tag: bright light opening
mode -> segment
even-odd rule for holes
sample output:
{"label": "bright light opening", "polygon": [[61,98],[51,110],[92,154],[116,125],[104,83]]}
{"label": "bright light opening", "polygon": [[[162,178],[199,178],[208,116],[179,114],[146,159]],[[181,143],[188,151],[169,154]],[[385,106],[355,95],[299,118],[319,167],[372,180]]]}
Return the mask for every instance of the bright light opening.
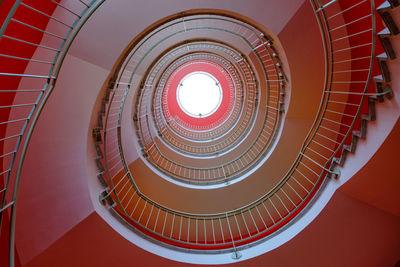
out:
{"label": "bright light opening", "polygon": [[222,90],[220,84],[216,78],[209,74],[204,72],[194,72],[184,77],[178,86],[177,91],[177,100],[182,110],[187,114],[193,117],[202,118],[206,117],[212,114],[217,110],[221,103],[222,97]]}

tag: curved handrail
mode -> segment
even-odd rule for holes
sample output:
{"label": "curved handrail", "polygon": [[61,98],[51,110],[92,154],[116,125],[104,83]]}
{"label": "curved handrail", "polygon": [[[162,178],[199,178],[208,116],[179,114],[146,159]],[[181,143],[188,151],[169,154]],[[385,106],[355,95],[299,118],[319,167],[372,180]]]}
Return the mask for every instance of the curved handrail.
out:
{"label": "curved handrail", "polygon": [[[275,100],[271,102],[267,99],[272,97],[271,94],[267,94],[266,109],[264,120],[264,127],[250,147],[245,150],[243,154],[228,162],[222,163],[217,167],[198,168],[186,166],[180,164],[172,161],[162,155],[151,135],[151,131],[142,132],[143,127],[138,127],[141,134],[145,151],[149,155],[151,162],[163,170],[163,172],[173,176],[176,179],[191,183],[207,183],[226,182],[237,177],[250,168],[250,166],[258,163],[262,155],[264,155],[272,136],[270,131],[277,127],[277,118],[279,118],[279,110],[276,106],[280,106],[280,94],[278,94]],[[270,58],[275,58],[274,51],[270,49],[270,41],[264,41],[261,39],[257,42],[248,40],[236,33],[228,32],[239,37],[245,41],[255,53],[261,62],[275,62]],[[145,109],[144,114],[139,113],[138,115],[145,122],[138,126],[144,125],[144,128],[150,128],[148,118],[150,113],[146,111],[148,105],[139,98],[139,105]],[[278,73],[268,73],[267,84],[280,82],[279,75],[282,72],[275,67]],[[194,29],[201,29],[205,28],[220,31],[228,31],[214,27],[197,27]],[[184,175],[180,176],[168,171],[172,169]],[[260,53],[265,53],[264,57],[270,55],[263,61]],[[176,35],[173,31],[166,38]],[[200,20],[210,20],[210,17],[205,17]],[[254,36],[264,36],[257,32]],[[267,73],[267,65],[262,69]],[[187,171],[189,176],[196,175],[192,178],[185,175]],[[188,24],[185,29],[192,30]],[[269,138],[261,140],[261,136]],[[256,100],[253,104],[257,105]],[[252,70],[247,73],[251,74]],[[185,19],[188,21],[193,19]],[[225,19],[217,18],[226,21]],[[267,125],[268,122],[272,125]],[[159,165],[157,161],[161,162]],[[145,144],[148,144],[147,148]]]}
{"label": "curved handrail", "polygon": [[[201,130],[189,129],[182,125],[178,125],[177,123],[175,129],[173,122],[175,121],[170,121],[166,118],[161,109],[156,110],[161,114],[156,114],[162,119],[161,125],[168,125],[169,122],[171,128],[179,135],[186,139],[194,141],[206,141],[211,138],[217,139],[221,137],[228,130],[230,126],[236,119],[229,117],[229,125],[226,121],[222,123],[224,127],[221,126],[216,129],[210,130]],[[172,64],[171,67],[164,72],[162,79],[157,87],[157,92],[162,92],[158,87],[162,88],[165,86],[166,78],[174,68],[174,67],[179,65],[181,63],[180,59]],[[221,50],[220,44],[217,44],[208,42],[204,42],[205,50],[215,49],[215,52]],[[192,51],[201,50],[202,48],[200,45],[195,43],[196,44],[188,44],[181,48],[183,49],[186,47]],[[245,68],[241,65],[238,65],[238,70],[244,72],[243,69],[250,69],[246,66]],[[159,96],[156,96],[155,99],[159,99],[158,103],[153,104],[156,105],[163,106],[162,102],[160,102]],[[254,94],[252,97],[255,97],[256,91]],[[254,92],[256,88],[253,88]],[[233,60],[235,57],[232,57]],[[239,104],[239,101],[236,102]],[[248,94],[251,95],[251,93]]]}
{"label": "curved handrail", "polygon": [[[198,133],[202,133],[205,135],[213,136],[217,138],[216,134],[212,134],[210,130],[193,129],[187,128],[191,125],[185,125],[185,122],[179,122],[178,128],[171,125],[171,114],[168,119],[164,113],[168,110],[164,110],[168,104],[164,103],[165,93],[163,95],[163,88],[165,88],[167,81],[166,77],[173,74],[175,67],[179,66],[179,68],[193,64],[190,60],[196,60],[196,62],[203,62],[215,66],[218,64],[219,60],[217,56],[213,56],[205,53],[197,53],[195,54],[191,54],[180,58],[164,71],[158,81],[155,81],[157,85],[154,93],[153,94],[154,98],[152,102],[154,109],[153,116],[158,129],[166,127],[171,130],[171,133],[178,135],[187,140],[191,139],[196,143],[192,136],[185,135],[185,131],[192,131]],[[240,109],[240,101],[241,93],[229,96],[233,109]],[[219,123],[226,124],[230,128],[233,124],[224,119]],[[233,79],[231,73],[225,73],[226,79]],[[233,81],[228,80],[229,88],[234,89]],[[235,76],[234,80],[238,80]],[[225,128],[226,131],[229,128]]]}
{"label": "curved handrail", "polygon": [[[155,107],[159,106],[162,108],[157,109],[159,115],[163,120],[163,124],[169,125],[168,124],[172,118],[167,108],[168,104],[166,97],[166,92],[163,90],[168,86],[166,77],[173,77],[175,72],[181,68],[185,65],[194,64],[189,62],[192,59],[195,60],[195,56],[191,54],[182,58],[181,58],[172,64],[163,74],[158,84],[155,95],[158,103],[153,102]],[[177,126],[182,128],[182,131],[178,128],[173,128],[173,126],[169,126],[176,132],[186,138],[194,138],[189,136],[185,136],[185,132],[190,132],[203,133],[203,135],[207,135],[214,138],[219,138],[218,134],[222,134],[220,129],[215,129],[217,133],[215,133],[209,129],[214,127],[216,128],[222,124],[225,125],[229,114],[225,114],[222,118],[212,124],[205,127],[195,127],[177,118],[175,119],[177,122]],[[216,66],[222,63],[228,64],[226,60],[221,59],[214,55],[209,54],[197,54],[197,61],[202,59],[205,63],[207,62],[203,60],[209,60],[209,63],[214,62],[212,65]],[[240,99],[241,95],[237,94],[236,96],[230,95],[231,101],[233,98],[233,108],[240,108]],[[228,80],[229,86],[232,90],[233,85],[231,80],[234,74],[224,71],[224,75]],[[231,124],[228,124],[225,130],[229,128]],[[198,57],[202,55],[202,58]],[[184,61],[188,62],[184,64]],[[178,66],[179,64],[179,68],[175,68]]]}
{"label": "curved handrail", "polygon": [[[170,123],[166,123],[164,115],[161,109],[157,108],[158,96],[153,100],[154,111],[152,115],[158,130],[161,134],[160,137],[169,145],[173,145],[173,147],[183,153],[192,154],[194,155],[197,151],[201,155],[211,154],[222,151],[222,147],[226,147],[230,144],[225,139],[221,142],[219,137],[213,137],[212,132],[207,131],[212,141],[208,140],[201,141],[193,140],[193,141],[179,133],[179,129],[170,128]],[[235,86],[231,85],[231,90],[238,91],[238,93],[234,92],[235,96],[230,97],[234,98],[230,115],[222,124],[226,135],[232,136],[231,132],[235,126],[235,122],[230,119],[233,115],[235,118],[240,115],[242,108],[242,88],[240,83],[238,83],[238,77],[230,75]],[[186,65],[185,61],[190,61],[202,58],[212,62],[215,61],[218,65],[218,57],[211,55],[200,53],[202,54],[191,54],[181,60],[180,59],[178,64],[182,63]],[[158,92],[162,87],[163,81],[157,86]],[[163,73],[167,76],[170,71],[167,71]],[[183,128],[184,132],[188,129]],[[219,129],[215,130],[219,132]]]}
{"label": "curved handrail", "polygon": [[[0,39],[5,39],[12,40],[17,43],[22,43],[40,49],[45,49],[53,53],[53,60],[37,58],[27,58],[14,54],[1,54],[1,57],[11,60],[11,65],[16,64],[21,61],[33,62],[43,64],[48,66],[47,73],[42,74],[10,73],[1,73],[0,76],[11,77],[18,77],[21,79],[39,79],[43,81],[43,87],[38,89],[19,89],[1,90],[2,93],[37,93],[35,103],[30,103],[5,106],[0,107],[5,108],[31,107],[27,113],[20,118],[0,123],[8,126],[13,123],[17,122],[21,123],[19,134],[5,137],[1,141],[9,141],[14,138],[13,144],[14,148],[12,153],[3,153],[2,160],[6,156],[12,157],[9,161],[10,165],[7,171],[3,171],[2,175],[7,174],[5,181],[5,187],[1,189],[2,197],[0,209],[0,230],[4,225],[2,224],[4,212],[10,209],[9,238],[9,266],[14,266],[15,230],[15,218],[16,206],[18,198],[18,187],[24,162],[25,155],[28,148],[30,139],[35,128],[38,119],[44,106],[54,89],[60,69],[67,53],[74,39],[86,21],[105,0],[93,0],[88,3],[80,1],[76,1],[77,5],[73,6],[65,5],[51,1],[46,4],[50,5],[54,5],[54,9],[59,7],[60,12],[55,16],[46,13],[40,10],[41,6],[29,5],[22,0],[17,0],[14,4],[2,26],[0,33]],[[23,26],[45,36],[51,36],[57,38],[59,41],[57,48],[34,43],[26,40],[22,37],[15,37],[16,32],[6,32],[10,24],[18,24]],[[67,30],[39,28],[31,24],[26,18],[22,18],[17,12],[20,9],[24,9],[28,12],[43,16],[64,26]],[[68,19],[71,15],[73,19]]]}
{"label": "curved handrail", "polygon": [[[119,126],[120,125],[116,126],[119,127]],[[114,125],[114,127],[115,127],[115,126]],[[124,175],[124,177],[125,177],[125,176]]]}
{"label": "curved handrail", "polygon": [[[259,199],[237,209],[215,214],[191,214],[170,209],[153,201],[140,192],[135,184],[134,179],[123,157],[123,149],[121,144],[120,135],[116,133],[118,139],[119,153],[122,158],[121,170],[115,171],[108,177],[111,187],[109,193],[118,204],[115,208],[119,214],[140,230],[158,240],[181,248],[205,250],[214,250],[237,249],[244,245],[273,233],[299,214],[326,180],[328,175],[334,174],[332,161],[342,149],[360,117],[361,108],[371,77],[375,43],[375,14],[373,1],[361,1],[356,5],[371,18],[366,24],[371,25],[371,38],[367,43],[351,46],[351,37],[359,35],[348,26],[354,21],[360,21],[365,13],[353,12],[352,7],[342,8],[344,1],[323,1],[311,0],[320,26],[324,44],[327,66],[325,84],[319,110],[313,125],[305,140],[297,158],[281,182]],[[366,62],[362,63],[367,73],[366,79],[360,84],[356,77],[342,74],[360,70],[358,65],[345,64],[359,59],[355,50],[361,47],[369,48]],[[347,96],[363,95],[356,101]],[[344,85],[348,86],[347,91],[339,91]],[[336,96],[346,94],[345,100]],[[356,106],[354,110],[345,110],[351,106]],[[366,2],[371,6],[366,7],[361,4]],[[340,55],[351,50],[351,54]],[[352,122],[346,123],[349,117]],[[351,79],[345,81],[343,77]],[[337,47],[340,42],[341,48]]]}
{"label": "curved handrail", "polygon": [[[202,132],[206,135],[209,135],[211,140],[203,140],[199,141],[190,139],[188,137],[176,132],[180,129],[171,129],[169,125],[166,121],[161,109],[157,108],[157,103],[155,102],[161,103],[159,99],[160,95],[155,96],[153,101],[154,111],[152,115],[155,121],[158,130],[161,134],[161,137],[170,137],[169,141],[182,145],[182,152],[190,153],[190,151],[186,151],[185,148],[200,149],[208,149],[208,154],[219,153],[231,143],[238,139],[240,134],[236,126],[238,124],[237,119],[243,109],[242,106],[243,98],[242,100],[241,86],[237,81],[238,77],[234,73],[233,77],[236,81],[236,90],[240,88],[235,100],[234,107],[230,113],[230,117],[219,127],[214,131],[223,133],[224,138],[223,142],[218,140],[222,139],[218,136],[214,136],[219,133],[212,134],[208,131]],[[191,54],[180,59],[175,63],[171,65],[172,70],[176,66],[183,64],[186,60],[194,60],[200,57],[211,61],[219,59],[214,55],[202,54]],[[187,143],[185,144],[177,140],[174,136],[176,136],[188,142],[192,143],[192,145]],[[163,88],[165,81],[162,81],[157,87],[157,92],[161,91],[160,88]],[[168,68],[164,73],[162,79],[165,75],[167,78],[170,72]],[[225,146],[221,146],[222,142],[226,144]],[[225,141],[228,139],[232,141],[229,142]],[[251,110],[246,110],[246,112],[251,112]],[[250,123],[251,119],[247,118]],[[181,148],[177,147],[178,151]]]}

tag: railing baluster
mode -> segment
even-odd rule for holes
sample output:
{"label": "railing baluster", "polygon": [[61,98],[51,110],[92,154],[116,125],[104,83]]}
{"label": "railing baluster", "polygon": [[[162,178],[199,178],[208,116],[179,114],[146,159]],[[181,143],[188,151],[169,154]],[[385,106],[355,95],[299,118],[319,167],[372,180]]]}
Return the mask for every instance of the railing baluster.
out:
{"label": "railing baluster", "polygon": [[[202,246],[201,225],[202,220],[204,231],[204,245],[210,246],[228,243],[227,230],[235,250],[235,238],[251,239],[279,224],[309,198],[311,192],[316,189],[325,172],[332,172],[329,168],[330,161],[343,145],[344,141],[355,124],[343,124],[340,119],[329,119],[335,114],[354,120],[359,118],[359,112],[353,112],[363,104],[343,102],[341,95],[359,95],[363,97],[370,94],[362,91],[359,87],[364,86],[369,80],[346,78],[339,79],[341,73],[370,72],[370,69],[365,67],[362,60],[371,61],[373,56],[360,56],[343,60],[334,54],[372,45],[374,41],[369,40],[360,45],[349,45],[336,50],[327,51],[327,61],[334,70],[329,69],[331,76],[323,88],[322,107],[318,114],[315,126],[310,132],[294,166],[282,184],[270,195],[262,197],[250,206],[245,206],[232,211],[208,215],[179,213],[166,207],[162,208],[165,213],[162,237],[166,228],[171,227],[165,237],[173,240],[182,241],[187,245]],[[238,34],[246,34],[255,51],[263,50],[259,57],[271,87],[269,98],[260,100],[257,91],[257,83],[246,60],[240,56],[233,57],[237,68],[242,67],[241,72],[250,91],[244,97],[246,103],[264,103],[267,109],[264,124],[260,129],[260,133],[246,152],[228,162],[220,163],[216,167],[200,168],[195,166],[185,166],[167,157],[164,149],[170,149],[190,155],[216,157],[232,144],[241,144],[236,142],[245,133],[246,125],[240,122],[233,132],[214,142],[223,131],[217,129],[216,133],[198,126],[191,126],[178,117],[174,117],[166,111],[167,105],[162,91],[168,79],[157,73],[151,73],[144,82],[145,87],[140,95],[136,109],[139,122],[135,122],[139,139],[149,161],[165,173],[184,181],[192,183],[206,182],[211,184],[219,179],[224,182],[243,173],[246,166],[258,161],[265,151],[264,145],[278,126],[276,118],[280,113],[281,88],[284,81],[280,69],[280,61],[274,57],[265,56],[269,49],[267,39],[253,40],[254,36],[247,28],[232,25]],[[318,13],[317,17],[326,21],[324,41],[329,43],[326,48],[332,48],[332,43],[355,38],[373,31],[373,28],[357,31],[348,31],[346,35],[332,39],[331,33],[360,21],[374,16],[374,14],[362,15],[331,28],[328,20],[338,16],[338,12],[327,19],[325,9],[338,1],[334,0],[313,9]],[[133,84],[129,77],[135,74],[136,68],[147,50],[143,49],[132,59],[129,73],[122,69],[118,84],[125,85]],[[242,116],[244,121],[251,121],[256,108],[249,104],[244,111],[234,111]],[[154,70],[162,72],[162,67],[171,62],[178,54],[171,54],[160,60],[160,65],[155,64]],[[116,96],[123,96],[115,102],[121,107],[117,113],[122,112],[126,92],[123,88]],[[182,240],[183,221],[184,216],[187,221],[187,241]],[[345,64],[340,68],[340,63],[356,62],[362,64],[355,70]],[[175,216],[180,216],[179,233],[174,235]],[[207,237],[207,227],[208,219],[211,224],[213,240]],[[329,123],[346,127],[346,133],[336,130]],[[247,220],[249,216],[258,233],[251,232]],[[197,47],[185,43],[185,51],[196,51]],[[139,217],[139,224],[149,199],[143,198],[145,205]],[[191,29],[193,22],[187,19],[185,29]],[[359,3],[339,12],[350,12]],[[157,146],[160,138],[169,146]],[[237,232],[233,232],[230,217],[237,227]],[[341,112],[348,106],[355,107],[349,112]],[[260,219],[256,218],[252,211],[254,207]],[[160,88],[152,86],[158,79]],[[344,85],[352,85],[347,93]],[[218,232],[219,228],[222,240],[217,240]],[[160,208],[158,212],[154,228],[156,229]],[[196,55],[190,54],[190,60],[194,60]],[[168,213],[173,215],[172,224],[170,219]],[[146,227],[152,215],[151,209]],[[243,223],[239,223],[238,217],[242,217]],[[133,213],[140,201],[139,196]],[[228,51],[225,47],[217,51]],[[228,229],[224,230],[225,219]],[[265,212],[258,208],[263,205]],[[206,140],[213,140],[208,145]],[[119,117],[116,124],[120,126]],[[126,199],[127,191],[122,199]],[[219,222],[219,227],[213,224]],[[108,112],[109,117],[114,115]],[[154,123],[155,129],[150,125]],[[195,236],[191,235],[195,230]]]}

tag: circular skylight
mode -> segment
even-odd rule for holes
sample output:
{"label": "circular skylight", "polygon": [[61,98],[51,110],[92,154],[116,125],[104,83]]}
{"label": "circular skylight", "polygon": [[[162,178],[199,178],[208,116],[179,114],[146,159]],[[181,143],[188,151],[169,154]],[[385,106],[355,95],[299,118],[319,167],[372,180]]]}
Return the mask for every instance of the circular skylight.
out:
{"label": "circular skylight", "polygon": [[221,103],[222,97],[222,90],[220,85],[218,81],[215,77],[208,73],[202,72],[194,72],[184,77],[178,86],[177,91],[177,100],[181,108],[184,112],[190,116],[199,118],[203,118],[208,116],[214,113],[218,108]]}

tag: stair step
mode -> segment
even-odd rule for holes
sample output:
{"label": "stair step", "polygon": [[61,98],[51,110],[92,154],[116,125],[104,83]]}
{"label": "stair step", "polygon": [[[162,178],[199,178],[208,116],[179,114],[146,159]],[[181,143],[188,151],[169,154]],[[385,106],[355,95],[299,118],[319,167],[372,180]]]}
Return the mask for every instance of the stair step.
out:
{"label": "stair step", "polygon": [[391,75],[388,66],[387,62],[387,58],[381,58],[377,57],[377,61],[383,78],[382,78],[384,82],[390,82],[391,80]]}
{"label": "stair step", "polygon": [[391,33],[388,28],[386,28],[384,29],[377,34],[380,35],[382,36],[383,35],[391,35]]}
{"label": "stair step", "polygon": [[107,190],[109,189],[108,184],[106,182],[104,177],[102,173],[99,173],[97,176],[98,180],[99,180],[103,187],[107,188]]}
{"label": "stair step", "polygon": [[372,78],[376,81],[382,82],[383,80],[383,76],[381,75],[377,75]]}
{"label": "stair step", "polygon": [[388,58],[386,53],[382,53],[382,54],[376,56],[378,59],[387,60]]}
{"label": "stair step", "polygon": [[[376,92],[379,93],[383,92],[383,86],[382,84],[383,80],[379,78],[378,77],[380,76],[377,76],[377,78],[374,77],[374,81],[375,87]],[[381,95],[376,95],[375,98],[378,102],[383,102],[384,100],[383,96]]]}
{"label": "stair step", "polygon": [[100,113],[104,115],[106,110],[106,101],[103,99],[101,103],[100,109]]}
{"label": "stair step", "polygon": [[349,145],[344,145],[343,148],[344,149],[350,152],[351,152],[351,146]]}
{"label": "stair step", "polygon": [[388,0],[388,1],[392,7],[393,8],[394,8],[400,5],[400,4],[399,0]]}
{"label": "stair step", "polygon": [[359,137],[361,137],[361,131],[355,130],[354,132],[353,130],[353,135]]}
{"label": "stair step", "polygon": [[103,128],[104,124],[103,126],[103,114],[99,113],[98,115],[98,119],[97,123],[99,128]]}
{"label": "stair step", "polygon": [[383,96],[384,97],[385,96],[390,99],[393,95],[393,92],[391,86],[387,83],[386,83],[382,80],[381,75],[374,77],[374,81],[376,90],[377,93],[382,95],[377,95],[376,98],[378,101],[379,102],[383,102],[384,100]]}
{"label": "stair step", "polygon": [[355,152],[356,148],[357,140],[357,136],[354,136],[353,134],[352,138],[352,142],[349,146],[349,151],[353,153]]}
{"label": "stair step", "polygon": [[383,32],[389,31],[386,29],[378,34],[378,37],[384,49],[386,54],[387,54],[388,58],[392,60],[396,58],[396,55],[389,37],[390,36],[390,32],[389,34],[380,34]]}
{"label": "stair step", "polygon": [[392,8],[391,4],[387,1],[386,1],[380,5],[377,9],[378,11],[390,9]]}
{"label": "stair step", "polygon": [[92,136],[95,142],[99,142],[102,143],[102,139],[101,132],[100,128],[94,128],[92,131]]}
{"label": "stair step", "polygon": [[399,29],[395,23],[389,11],[393,8],[399,6],[399,0],[391,0],[383,2],[377,9],[377,10],[387,28],[384,29],[378,33],[378,37],[383,47],[385,52],[376,56],[377,61],[379,66],[381,75],[374,76],[373,79],[376,89],[377,95],[372,95],[368,97],[368,114],[361,114],[360,118],[361,120],[360,130],[352,130],[351,141],[350,145],[343,145],[342,154],[338,157],[334,157],[332,161],[331,168],[335,168],[336,165],[343,166],[347,153],[351,152],[354,153],[358,142],[358,138],[366,138],[367,122],[376,120],[375,105],[375,101],[384,102],[384,96],[390,98],[392,95],[392,91],[390,86],[391,76],[387,62],[389,58],[391,60],[397,58],[391,42],[390,37],[400,33]]}
{"label": "stair step", "polygon": [[379,15],[380,13],[381,18],[386,26],[388,31],[391,33],[389,34],[396,35],[400,33],[399,29],[393,19],[389,11],[385,10],[378,10]]}
{"label": "stair step", "polygon": [[376,119],[376,113],[375,104],[375,100],[374,98],[368,97],[368,106],[369,112],[368,116],[370,121],[375,121]]}
{"label": "stair step", "polygon": [[100,158],[96,158],[98,159],[95,159],[96,165],[99,171],[99,172],[104,173],[105,171],[105,170],[101,161]]}
{"label": "stair step", "polygon": [[96,153],[98,157],[97,157],[98,159],[103,158],[103,154],[102,151],[100,147],[100,142],[94,142],[95,146]]}
{"label": "stair step", "polygon": [[369,120],[365,119],[361,119],[360,135],[360,138],[366,138],[367,128],[367,121]]}

